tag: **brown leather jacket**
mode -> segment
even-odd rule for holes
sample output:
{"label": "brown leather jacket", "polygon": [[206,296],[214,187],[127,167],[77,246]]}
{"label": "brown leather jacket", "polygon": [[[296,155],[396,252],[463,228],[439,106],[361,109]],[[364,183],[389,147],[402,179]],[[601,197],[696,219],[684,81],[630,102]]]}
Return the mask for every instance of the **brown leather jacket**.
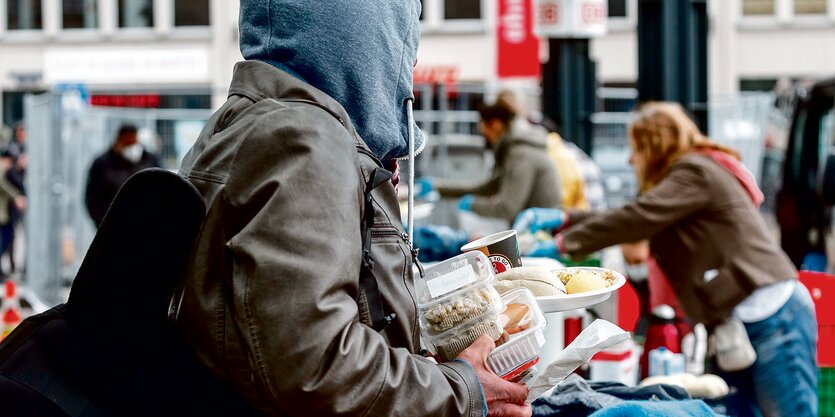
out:
{"label": "brown leather jacket", "polygon": [[789,259],[773,241],[763,220],[746,192],[735,177],[707,156],[690,154],[671,165],[666,176],[659,184],[624,207],[597,214],[569,211],[569,227],[561,235],[561,249],[570,254],[588,253],[615,244],[650,238],[651,252],[668,278],[689,317],[709,325],[716,324],[730,315],[733,308],[757,288],[796,277],[796,271]]}
{"label": "brown leather jacket", "polygon": [[375,188],[371,254],[375,262],[374,269],[386,312],[397,314],[395,321],[378,333],[360,319],[367,306],[360,301],[361,224],[365,184],[371,171],[379,165],[352,126],[344,109],[324,93],[267,64],[250,60],[237,64],[227,102],[211,117],[180,169],[203,194],[209,208],[187,277],[178,325],[203,362],[267,415],[422,416],[482,416],[483,408],[481,387],[471,367],[461,360],[439,365],[417,354],[420,349],[412,273],[412,256],[403,232],[395,192],[390,182]]}

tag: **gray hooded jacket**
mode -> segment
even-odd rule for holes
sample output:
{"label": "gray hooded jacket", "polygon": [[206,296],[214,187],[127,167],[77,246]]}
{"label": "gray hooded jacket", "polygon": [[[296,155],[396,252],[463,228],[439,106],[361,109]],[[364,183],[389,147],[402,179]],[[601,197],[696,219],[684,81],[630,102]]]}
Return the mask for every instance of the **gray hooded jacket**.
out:
{"label": "gray hooded jacket", "polygon": [[[404,40],[417,36],[418,0],[332,1],[241,1],[242,51],[251,58],[259,35],[265,40],[258,59],[236,64],[227,102],[211,117],[182,164],[181,171],[201,192],[209,208],[186,275],[178,326],[203,363],[267,416],[482,416],[486,411],[481,387],[470,365],[460,360],[439,365],[421,356],[412,271],[413,254],[405,238],[394,188],[388,181],[371,192],[373,212],[367,212],[363,197],[372,172],[381,166],[379,158],[406,153],[405,121],[400,111],[411,68],[399,64],[414,61],[414,50],[403,47]],[[370,251],[385,313],[396,313],[395,320],[379,333],[370,327],[368,296],[359,282],[363,248],[361,220],[371,217]],[[347,47],[373,44],[375,40],[405,56],[364,56],[379,78],[348,76],[358,64]],[[293,52],[277,35],[283,33],[301,43],[316,41],[324,56],[345,55],[345,62],[322,63],[310,55],[318,51]],[[347,32],[325,22],[346,17]],[[347,41],[328,40],[333,29]],[[340,94],[357,89],[357,101]],[[370,135],[377,149],[366,147],[365,135]],[[317,61],[321,67],[307,67],[300,62]],[[399,74],[395,83],[380,75]],[[369,94],[353,83],[368,83]],[[379,31],[380,25],[399,33]]]}
{"label": "gray hooded jacket", "polygon": [[495,145],[495,166],[491,177],[486,181],[475,184],[468,184],[458,181],[440,180],[436,185],[438,192],[445,197],[459,197],[465,194],[475,194],[471,209],[474,213],[484,216],[504,219],[511,223],[523,209],[534,207],[546,207],[557,208],[561,204],[560,181],[554,164],[548,155],[546,147],[547,133],[542,127],[535,126],[520,118],[515,118],[506,134]]}

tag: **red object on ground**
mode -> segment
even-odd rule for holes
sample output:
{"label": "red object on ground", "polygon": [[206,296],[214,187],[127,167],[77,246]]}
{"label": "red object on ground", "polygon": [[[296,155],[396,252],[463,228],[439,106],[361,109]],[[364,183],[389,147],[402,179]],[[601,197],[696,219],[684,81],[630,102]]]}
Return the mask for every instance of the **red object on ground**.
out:
{"label": "red object on ground", "polygon": [[16,288],[14,282],[8,279],[5,283],[5,297],[3,298],[2,313],[2,324],[2,329],[0,329],[0,340],[4,339],[22,320],[19,303],[16,292]]}
{"label": "red object on ground", "polygon": [[635,332],[635,326],[638,320],[640,312],[640,303],[636,292],[629,281],[627,280],[626,284],[621,287],[617,293],[617,325],[624,330],[633,333]]}
{"label": "red object on ground", "polygon": [[645,340],[644,349],[640,359],[641,375],[641,379],[649,376],[648,372],[649,360],[649,353],[653,350],[659,347],[664,347],[673,353],[681,353],[681,336],[675,317],[668,319],[658,317],[654,315],[650,317],[650,322]]}
{"label": "red object on ground", "polygon": [[806,286],[810,293],[815,304],[816,316],[818,327],[817,362],[820,367],[831,367],[835,366],[835,275],[817,272],[807,271],[800,271],[798,277],[799,281]]}
{"label": "red object on ground", "polygon": [[582,324],[583,320],[582,317],[570,317],[564,319],[564,346],[568,346],[580,333],[582,330]]}
{"label": "red object on ground", "polygon": [[632,353],[630,350],[625,350],[620,352],[611,352],[603,351],[599,352],[592,357],[592,360],[609,361],[620,361],[628,359]]}

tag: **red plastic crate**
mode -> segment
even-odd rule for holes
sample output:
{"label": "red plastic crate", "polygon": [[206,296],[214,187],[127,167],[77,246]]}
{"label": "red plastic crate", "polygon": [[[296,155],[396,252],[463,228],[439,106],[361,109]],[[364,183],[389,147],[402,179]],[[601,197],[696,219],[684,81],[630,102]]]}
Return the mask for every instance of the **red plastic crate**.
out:
{"label": "red plastic crate", "polygon": [[817,272],[807,271],[799,271],[799,281],[806,286],[810,293],[815,304],[818,332],[817,360],[819,367],[831,367],[835,366],[835,275]]}

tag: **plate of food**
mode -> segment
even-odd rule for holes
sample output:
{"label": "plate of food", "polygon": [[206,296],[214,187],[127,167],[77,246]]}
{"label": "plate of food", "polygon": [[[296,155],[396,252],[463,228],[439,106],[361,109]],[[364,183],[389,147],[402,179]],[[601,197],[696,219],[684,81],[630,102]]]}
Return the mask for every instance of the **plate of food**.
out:
{"label": "plate of food", "polygon": [[568,311],[592,306],[608,299],[612,293],[625,284],[626,278],[621,274],[610,269],[594,267],[572,267],[562,268],[551,271],[541,267],[533,266],[514,268],[497,276],[498,281],[494,285],[501,294],[520,287],[528,288],[533,292],[542,311],[546,313]]}

